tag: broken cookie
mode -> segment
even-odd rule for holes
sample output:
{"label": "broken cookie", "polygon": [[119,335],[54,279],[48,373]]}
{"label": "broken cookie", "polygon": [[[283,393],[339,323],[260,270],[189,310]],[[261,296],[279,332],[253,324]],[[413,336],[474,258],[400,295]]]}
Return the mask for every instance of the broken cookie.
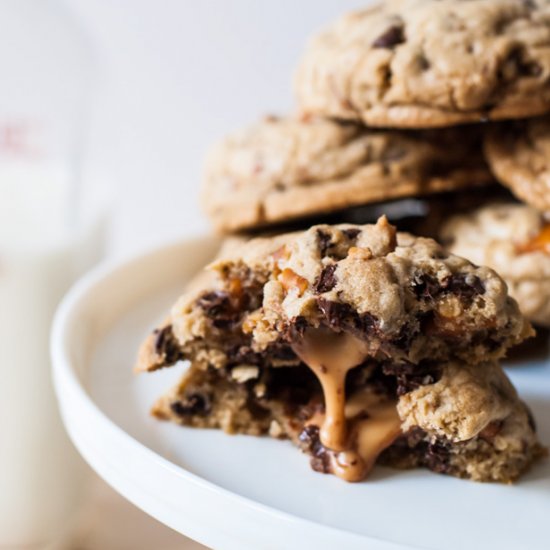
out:
{"label": "broken cookie", "polygon": [[[438,471],[475,479],[508,481],[518,476],[538,453],[536,439],[525,409],[496,362],[511,347],[533,333],[499,276],[492,270],[445,252],[435,241],[397,233],[384,217],[375,225],[315,226],[304,232],[240,242],[209,267],[214,276],[202,285],[196,285],[177,302],[168,321],[143,342],[137,369],[152,371],[186,358],[192,365],[181,385],[160,400],[153,411],[157,416],[200,427],[220,427],[227,431],[288,437],[311,455],[314,468],[354,481],[364,478],[378,459],[397,465],[425,465]],[[507,433],[513,423],[513,456],[499,443],[500,458],[493,457],[492,437]],[[443,461],[431,460],[435,448],[449,450]],[[502,458],[510,469],[495,465]],[[446,420],[437,420],[440,414],[450,415]]]}

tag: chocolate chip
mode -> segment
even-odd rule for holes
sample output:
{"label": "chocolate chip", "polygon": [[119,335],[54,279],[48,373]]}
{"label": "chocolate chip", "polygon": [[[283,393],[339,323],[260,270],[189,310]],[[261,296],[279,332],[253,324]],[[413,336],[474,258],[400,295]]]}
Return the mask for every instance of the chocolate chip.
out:
{"label": "chocolate chip", "polygon": [[412,282],[411,287],[417,298],[423,300],[433,300],[445,293],[452,293],[457,295],[466,301],[472,300],[475,296],[485,294],[485,286],[478,276],[471,274],[458,274],[452,275],[440,282],[434,277],[426,273],[423,273],[416,276]]}
{"label": "chocolate chip", "polygon": [[238,322],[240,318],[239,312],[234,309],[230,296],[227,292],[221,291],[214,291],[202,295],[196,302],[198,306],[202,308],[210,319],[214,327],[221,329],[229,328],[234,324]]}
{"label": "chocolate chip", "polygon": [[326,256],[327,252],[331,245],[332,240],[332,236],[328,233],[318,228],[317,233],[317,237],[319,248],[320,253],[322,257]]}
{"label": "chocolate chip", "polygon": [[361,230],[356,228],[350,228],[342,230],[342,232],[346,237],[348,239],[351,241],[355,241],[361,232]]}
{"label": "chocolate chip", "polygon": [[325,319],[325,323],[332,329],[337,332],[347,331],[361,338],[366,339],[374,333],[378,331],[378,320],[372,315],[368,313],[360,314],[348,304],[344,303],[327,300],[323,298],[318,298],[318,304],[319,308]]}
{"label": "chocolate chip", "polygon": [[445,280],[446,288],[451,292],[457,294],[461,297],[470,300],[477,295],[481,295],[485,293],[485,286],[478,276],[470,274],[460,274],[456,275],[453,275]]}
{"label": "chocolate chip", "polygon": [[408,447],[412,448],[416,446],[426,439],[427,433],[421,428],[417,426],[413,426],[405,435]]}
{"label": "chocolate chip", "polygon": [[178,342],[173,333],[172,326],[169,325],[159,330],[155,330],[154,333],[156,336],[154,346],[156,354],[161,357],[163,364],[170,365],[176,363],[184,358]]}
{"label": "chocolate chip", "polygon": [[443,439],[430,439],[427,433],[422,429],[416,426],[408,431],[398,442],[403,447],[405,447],[404,451],[411,457],[416,456],[416,464],[424,466],[435,472],[445,474],[450,472],[450,450],[449,443]]}
{"label": "chocolate chip", "polygon": [[220,291],[214,291],[202,295],[197,301],[197,303],[210,317],[216,317],[220,313],[227,309],[230,301],[228,293]]}
{"label": "chocolate chip", "polygon": [[322,271],[315,283],[314,289],[317,294],[321,294],[329,291],[333,289],[337,282],[336,278],[335,273],[337,267],[336,263],[325,267]]}
{"label": "chocolate chip", "polygon": [[395,363],[385,364],[382,368],[383,373],[388,376],[395,376],[397,384],[396,394],[400,396],[415,390],[424,385],[432,384],[438,381],[441,377],[441,368],[435,365],[428,363],[421,363],[416,365],[408,362]]}
{"label": "chocolate chip", "polygon": [[433,442],[428,443],[425,453],[424,460],[426,466],[431,470],[438,473],[448,473],[450,470],[449,460],[450,456],[448,445],[444,442],[438,440]]}
{"label": "chocolate chip", "polygon": [[380,48],[391,49],[395,46],[404,42],[405,42],[405,37],[403,27],[399,25],[392,25],[387,29],[377,38],[376,38],[372,44],[372,48]]}
{"label": "chocolate chip", "polygon": [[[289,415],[300,420],[300,411],[303,410],[305,405],[311,402],[312,396],[319,395],[320,389],[320,384],[314,373],[307,366],[298,366],[270,368],[265,371],[262,379],[266,386],[265,399],[273,399],[284,404],[285,410],[287,410]],[[308,411],[300,421],[305,421],[312,416],[316,412],[308,407]]]}
{"label": "chocolate chip", "polygon": [[182,417],[191,416],[207,416],[211,410],[212,405],[210,396],[200,393],[193,393],[184,397],[183,400],[171,403],[170,408],[175,414]]}
{"label": "chocolate chip", "polygon": [[305,446],[307,450],[311,450],[320,443],[319,434],[319,427],[312,425],[306,425],[303,429],[299,436],[299,441]]}
{"label": "chocolate chip", "polygon": [[302,316],[298,316],[292,320],[290,324],[286,328],[284,334],[285,340],[289,342],[301,341],[305,334],[306,329],[308,328],[308,324],[306,319]]}
{"label": "chocolate chip", "polygon": [[411,285],[413,291],[418,299],[434,299],[441,291],[441,286],[437,280],[433,277],[425,273],[423,273],[417,276],[416,276]]}
{"label": "chocolate chip", "polygon": [[508,81],[515,79],[518,77],[536,77],[541,75],[543,71],[542,67],[537,62],[526,58],[526,52],[520,47],[519,47],[510,51],[510,52],[503,62],[499,70],[498,75],[501,80]]}
{"label": "chocolate chip", "polygon": [[312,425],[306,425],[299,435],[299,440],[304,451],[310,453],[312,456],[310,463],[313,470],[323,473],[330,473],[330,456],[325,447],[321,444],[319,433],[319,427]]}

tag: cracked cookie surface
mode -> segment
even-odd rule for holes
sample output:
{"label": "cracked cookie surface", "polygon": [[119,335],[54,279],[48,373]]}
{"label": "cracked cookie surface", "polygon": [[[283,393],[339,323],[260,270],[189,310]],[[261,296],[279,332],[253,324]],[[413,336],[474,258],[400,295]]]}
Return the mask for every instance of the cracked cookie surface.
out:
{"label": "cracked cookie surface", "polygon": [[362,120],[370,126],[414,127],[418,128],[444,126],[469,122],[534,116],[550,111],[550,2],[546,0],[391,0],[347,15],[312,40],[297,70],[295,84],[298,101],[302,112],[352,120]]}
{"label": "cracked cookie surface", "polygon": [[481,154],[481,130],[475,127],[420,131],[416,132],[368,129],[355,123],[347,123],[315,117],[268,117],[254,125],[229,136],[212,149],[207,159],[202,192],[202,205],[219,231],[247,229],[313,215],[324,214],[355,206],[404,197],[425,195],[445,191],[467,188],[490,182],[492,178]]}
{"label": "cracked cookie surface", "polygon": [[[191,359],[222,367],[229,359],[229,347],[241,339],[247,340],[253,355],[274,352],[304,327],[326,327],[337,332],[349,333],[369,344],[371,357],[384,356],[402,359],[414,364],[426,358],[446,360],[451,357],[459,357],[471,364],[501,357],[507,349],[531,335],[532,329],[521,315],[515,301],[508,295],[506,284],[491,268],[474,266],[463,258],[448,253],[433,240],[396,232],[384,217],[375,225],[314,226],[308,230],[269,238],[257,238],[235,245],[209,268],[215,273],[208,285],[185,294],[173,308],[168,323],[176,340]],[[158,349],[157,334],[150,338]]]}

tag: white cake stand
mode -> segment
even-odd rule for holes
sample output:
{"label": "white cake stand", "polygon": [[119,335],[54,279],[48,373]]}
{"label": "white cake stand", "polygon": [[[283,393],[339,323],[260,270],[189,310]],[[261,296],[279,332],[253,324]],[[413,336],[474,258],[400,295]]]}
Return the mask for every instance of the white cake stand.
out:
{"label": "white cake stand", "polygon": [[[212,237],[172,244],[120,264],[100,267],[80,281],[68,294],[57,313],[52,338],[54,378],[63,418],[72,440],[93,469],[131,502],[173,529],[216,549],[311,549],[380,550],[420,548],[454,550],[476,547],[486,550],[548,549],[550,512],[550,460],[539,464],[515,486],[471,483],[423,471],[400,472],[378,467],[370,480],[354,485],[310,471],[307,458],[286,442],[189,429],[158,422],[147,413],[154,399],[178,379],[184,366],[137,377],[131,372],[139,342],[164,316],[188,280],[213,256],[218,244]],[[511,364],[508,372],[537,417],[542,440],[550,444],[550,366],[547,353],[539,351],[532,360]]]}

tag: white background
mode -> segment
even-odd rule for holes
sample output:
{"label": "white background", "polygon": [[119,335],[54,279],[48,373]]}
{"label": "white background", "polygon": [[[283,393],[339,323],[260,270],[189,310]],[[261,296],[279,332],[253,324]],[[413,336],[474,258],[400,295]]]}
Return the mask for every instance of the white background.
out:
{"label": "white background", "polygon": [[291,75],[309,34],[350,8],[364,5],[367,0],[65,0],[86,29],[96,49],[100,67],[89,158],[93,168],[105,170],[112,178],[118,194],[111,251],[117,255],[130,253],[179,236],[207,231],[208,223],[200,211],[197,200],[203,157],[208,146],[226,133],[249,123],[265,113],[283,113],[292,108]]}
{"label": "white background", "polygon": [[[309,34],[346,10],[367,3],[359,0],[65,0],[88,33],[97,53],[99,69],[89,155],[89,168],[105,171],[114,184],[118,199],[115,205],[111,255],[126,255],[167,240],[210,230],[198,207],[198,188],[205,151],[213,141],[269,112],[284,113],[292,108],[291,80],[293,71]],[[120,504],[106,507],[101,530],[91,530],[84,548],[121,548],[128,543],[115,525],[129,525],[120,515],[132,512]],[[199,548],[162,530],[137,515],[134,519],[143,525],[138,536],[148,533],[145,544],[153,537],[165,548]]]}

